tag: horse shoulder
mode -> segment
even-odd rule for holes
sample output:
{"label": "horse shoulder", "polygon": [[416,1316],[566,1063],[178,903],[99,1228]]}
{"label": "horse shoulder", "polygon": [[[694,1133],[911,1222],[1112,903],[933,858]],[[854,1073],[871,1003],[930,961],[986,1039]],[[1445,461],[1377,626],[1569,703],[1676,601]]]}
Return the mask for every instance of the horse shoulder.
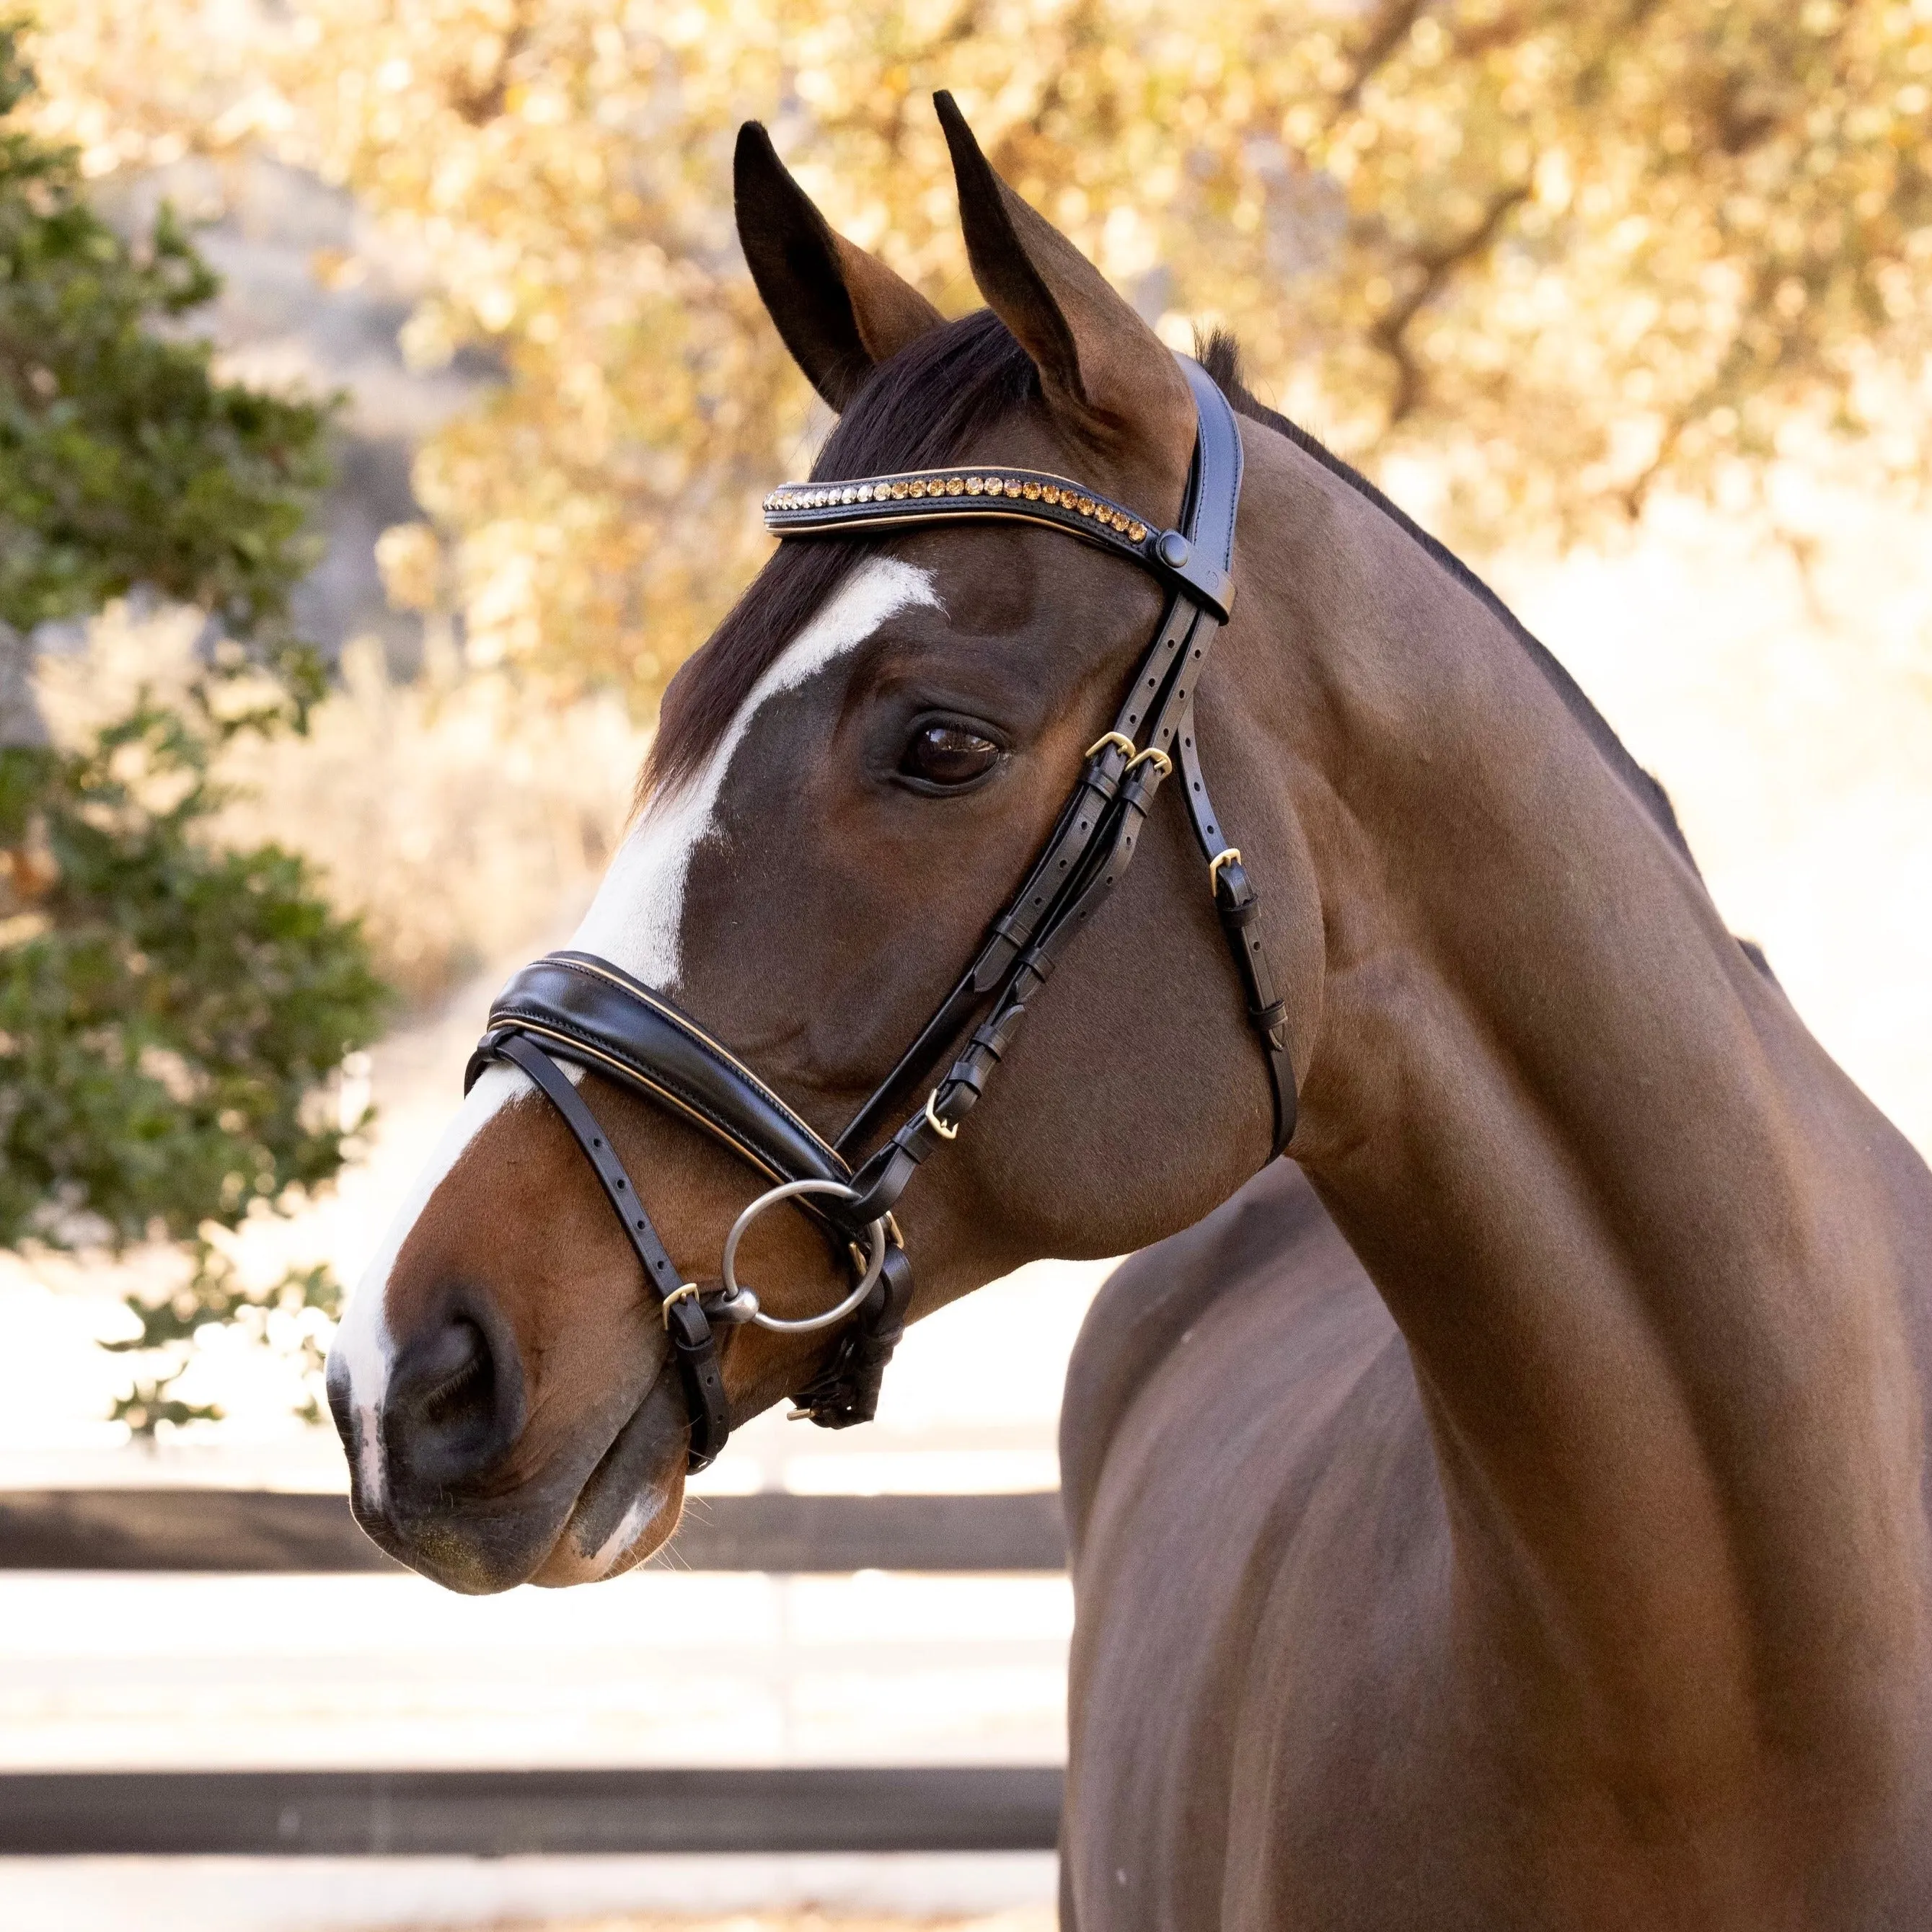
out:
{"label": "horse shoulder", "polygon": [[[1306,1832],[1334,1826],[1330,1806],[1378,1778],[1374,1740],[1406,1719],[1404,1700],[1429,1696],[1431,1644],[1448,1569],[1447,1524],[1426,1426],[1406,1348],[1366,1274],[1297,1168],[1282,1162],[1196,1227],[1130,1259],[1106,1284],[1076,1345],[1062,1413],[1062,1472],[1076,1588],[1069,1810],[1082,1852],[1068,1883],[1084,1900],[1137,1898],[1152,1924],[1191,1900],[1185,1923],[1271,1924],[1279,1885],[1306,1883]],[[1222,1921],[1193,1910],[1217,1898],[1228,1909]],[[1384,1795],[1400,1808],[1413,1797],[1406,1789]]]}
{"label": "horse shoulder", "polygon": [[1229,1288],[1260,1274],[1296,1275],[1296,1262],[1335,1245],[1346,1249],[1299,1168],[1286,1159],[1271,1164],[1201,1222],[1131,1256],[1108,1277],[1088,1313],[1070,1360],[1059,1428],[1061,1492],[1071,1546],[1077,1552],[1108,1448],[1123,1419],[1159,1365],[1191,1330],[1198,1316]]}

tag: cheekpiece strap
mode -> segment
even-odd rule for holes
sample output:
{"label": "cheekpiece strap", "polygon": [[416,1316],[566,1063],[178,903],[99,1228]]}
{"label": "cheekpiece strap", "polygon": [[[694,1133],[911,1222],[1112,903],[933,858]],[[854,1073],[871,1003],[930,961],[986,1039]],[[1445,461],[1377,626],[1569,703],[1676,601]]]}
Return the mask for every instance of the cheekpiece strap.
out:
{"label": "cheekpiece strap", "polygon": [[1190,596],[1225,622],[1232,604],[1232,584],[1224,563],[1215,562],[1213,546],[1197,546],[1179,530],[1160,529],[1120,506],[1063,476],[1015,468],[968,465],[856,479],[785,484],[764,499],[766,527],[779,537],[878,530],[891,524],[922,525],[982,517],[1042,524],[1121,556],[1161,579],[1171,590]]}
{"label": "cheekpiece strap", "polygon": [[[1156,638],[1144,656],[1113,729],[1090,747],[1082,778],[1019,894],[994,925],[980,954],[904,1059],[838,1139],[840,1152],[855,1157],[889,1106],[938,1048],[991,1005],[922,1107],[858,1167],[854,1216],[886,1213],[925,1160],[956,1136],[1010,1047],[1030,1000],[1045,984],[1063,950],[1126,873],[1158,788],[1180,761],[1185,770],[1186,804],[1210,861],[1209,880],[1268,1066],[1274,1097],[1273,1155],[1284,1150],[1294,1127],[1296,1096],[1282,1003],[1276,998],[1256,924],[1258,901],[1232,850],[1223,850],[1194,743],[1193,700],[1208,652],[1226,615],[1244,463],[1238,428],[1227,399],[1199,364],[1184,357],[1180,365],[1197,403],[1198,435],[1182,519],[1169,553],[1188,564]],[[878,521],[880,481],[888,488],[884,518],[896,514],[897,478],[812,487],[810,494],[824,500],[812,513],[858,523],[868,511],[858,493],[870,488],[872,519]],[[947,478],[938,518],[954,516],[951,472]],[[1196,577],[1224,586],[1218,597],[1203,593]],[[976,500],[965,485],[962,500],[985,502],[984,476]],[[1022,477],[1019,504],[1034,505]]]}
{"label": "cheekpiece strap", "polygon": [[628,1174],[595,1116],[551,1057],[535,1041],[511,1031],[486,1035],[478,1051],[482,1059],[506,1060],[520,1069],[556,1108],[599,1180],[659,1304],[686,1394],[688,1423],[688,1468],[694,1472],[708,1466],[722,1450],[729,1434],[728,1406],[710,1323],[694,1296],[683,1288],[677,1268],[650,1220]]}

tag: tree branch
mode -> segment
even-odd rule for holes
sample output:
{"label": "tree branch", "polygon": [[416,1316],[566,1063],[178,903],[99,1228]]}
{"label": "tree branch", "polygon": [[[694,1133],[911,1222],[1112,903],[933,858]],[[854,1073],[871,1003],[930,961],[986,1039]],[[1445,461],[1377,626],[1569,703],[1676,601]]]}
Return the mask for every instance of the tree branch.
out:
{"label": "tree branch", "polygon": [[1335,98],[1336,112],[1353,112],[1366,82],[1395,52],[1428,4],[1430,0],[1386,0],[1371,22],[1367,40],[1355,57],[1352,77]]}
{"label": "tree branch", "polygon": [[1418,314],[1437,294],[1458,268],[1487,248],[1510,212],[1530,196],[1532,184],[1526,182],[1509,184],[1493,194],[1479,220],[1459,238],[1417,256],[1414,266],[1420,272],[1412,287],[1372,327],[1370,338],[1394,362],[1397,381],[1385,428],[1392,428],[1414,411],[1422,397],[1421,371],[1407,339],[1407,331]]}
{"label": "tree branch", "polygon": [[495,60],[487,76],[472,80],[466,76],[452,78],[448,94],[451,104],[464,121],[475,128],[485,125],[502,112],[507,98],[511,65],[532,37],[532,25],[530,0],[518,0],[508,31],[502,38]]}

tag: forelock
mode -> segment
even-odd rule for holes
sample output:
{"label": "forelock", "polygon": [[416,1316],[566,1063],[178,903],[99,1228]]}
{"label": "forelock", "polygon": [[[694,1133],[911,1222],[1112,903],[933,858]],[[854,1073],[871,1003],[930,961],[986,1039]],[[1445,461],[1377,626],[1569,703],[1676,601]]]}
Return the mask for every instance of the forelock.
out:
{"label": "forelock", "polygon": [[[1040,394],[1036,372],[1025,351],[992,310],[982,309],[930,332],[878,368],[849,405],[822,448],[810,474],[813,481],[838,481],[945,466],[975,454],[972,445]],[[850,536],[788,538],[764,567],[705,645],[688,661],[664,694],[656,738],[640,780],[639,797],[681,784],[703,766],[760,676],[842,584],[860,559],[890,547],[883,536]]]}

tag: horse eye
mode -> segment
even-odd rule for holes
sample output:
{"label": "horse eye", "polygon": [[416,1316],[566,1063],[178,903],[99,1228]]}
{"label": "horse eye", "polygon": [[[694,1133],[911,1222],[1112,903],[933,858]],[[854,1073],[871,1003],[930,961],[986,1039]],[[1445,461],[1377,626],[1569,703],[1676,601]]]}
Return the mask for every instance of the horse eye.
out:
{"label": "horse eye", "polygon": [[961,726],[935,722],[920,728],[908,745],[898,768],[902,773],[938,786],[958,787],[980,777],[991,768],[1000,755],[1000,747],[992,740]]}

